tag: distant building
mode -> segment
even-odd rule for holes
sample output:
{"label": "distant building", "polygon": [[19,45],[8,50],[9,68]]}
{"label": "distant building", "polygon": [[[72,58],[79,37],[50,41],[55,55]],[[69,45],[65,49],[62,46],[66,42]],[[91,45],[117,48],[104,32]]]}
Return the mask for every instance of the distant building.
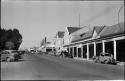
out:
{"label": "distant building", "polygon": [[51,52],[55,50],[55,46],[53,42],[53,39],[49,39],[45,37],[41,42],[41,44],[40,49],[44,52]]}
{"label": "distant building", "polygon": [[56,34],[54,43],[55,45],[56,51],[60,51],[63,47],[64,43],[64,38],[63,40],[64,34],[66,32],[62,31],[58,31]]}
{"label": "distant building", "polygon": [[82,28],[79,27],[66,27],[64,35],[64,45],[68,45],[71,41],[71,40],[72,34],[71,36],[72,33],[77,31],[78,30]]}

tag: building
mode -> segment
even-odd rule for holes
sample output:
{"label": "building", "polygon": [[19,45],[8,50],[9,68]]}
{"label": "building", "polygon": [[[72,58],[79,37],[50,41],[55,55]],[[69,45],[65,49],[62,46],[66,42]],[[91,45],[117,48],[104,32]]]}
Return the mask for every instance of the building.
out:
{"label": "building", "polygon": [[63,49],[64,41],[63,36],[64,38],[64,33],[66,32],[62,31],[58,31],[56,34],[54,43],[55,45],[56,51],[58,51],[62,49]]}
{"label": "building", "polygon": [[110,26],[96,26],[91,29],[88,30],[83,32],[84,33],[76,34],[76,35],[74,34],[72,38],[73,39],[68,42],[69,44],[63,46],[69,49],[69,53],[73,55],[74,58],[78,58],[85,59],[89,60],[92,59],[93,56],[99,56],[101,52],[107,52],[113,54],[115,60],[116,59],[118,61],[125,61],[125,48],[123,46],[125,43],[125,35],[124,22],[122,22],[122,23]]}
{"label": "building", "polygon": [[[71,34],[81,29],[82,28],[84,27],[66,27],[64,35],[64,39],[63,37],[64,41],[64,45],[63,48],[66,49],[67,49],[68,53],[70,51],[68,47],[66,46],[70,44],[72,39],[74,35]],[[72,52],[71,50],[70,54]]]}
{"label": "building", "polygon": [[71,36],[71,34],[76,31],[82,28],[78,27],[66,27],[64,35],[64,45],[68,45],[71,41],[72,34]]}
{"label": "building", "polygon": [[41,47],[42,52],[53,52],[55,50],[55,46],[53,40],[54,39],[48,38],[45,37],[42,41],[41,44],[40,49]]}

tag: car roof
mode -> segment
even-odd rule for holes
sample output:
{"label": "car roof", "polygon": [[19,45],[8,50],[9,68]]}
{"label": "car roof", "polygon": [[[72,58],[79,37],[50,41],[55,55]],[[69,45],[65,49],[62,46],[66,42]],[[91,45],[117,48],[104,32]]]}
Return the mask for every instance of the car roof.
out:
{"label": "car roof", "polygon": [[9,52],[16,51],[18,50],[3,50],[3,52]]}
{"label": "car roof", "polygon": [[100,54],[110,54],[106,52],[102,53]]}
{"label": "car roof", "polygon": [[108,53],[103,53],[106,54],[110,54]]}

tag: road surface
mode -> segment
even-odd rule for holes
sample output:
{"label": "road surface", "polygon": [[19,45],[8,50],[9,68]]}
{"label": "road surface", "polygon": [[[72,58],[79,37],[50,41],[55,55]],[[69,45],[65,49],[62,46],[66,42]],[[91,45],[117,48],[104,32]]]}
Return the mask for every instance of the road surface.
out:
{"label": "road surface", "polygon": [[23,60],[21,60],[17,62],[1,62],[1,79],[4,80],[123,80],[124,78],[124,67],[122,66],[116,65],[98,64],[95,63],[90,61],[82,60],[77,60],[65,58],[62,58],[53,56],[41,55],[29,54],[25,54]]}

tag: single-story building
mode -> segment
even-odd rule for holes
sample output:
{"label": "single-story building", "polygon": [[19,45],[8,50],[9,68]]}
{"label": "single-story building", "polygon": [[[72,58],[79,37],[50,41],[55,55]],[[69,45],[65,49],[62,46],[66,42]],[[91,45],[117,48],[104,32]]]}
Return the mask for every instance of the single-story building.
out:
{"label": "single-story building", "polygon": [[113,54],[115,60],[116,59],[118,61],[125,61],[125,50],[124,46],[125,42],[125,35],[124,22],[110,26],[97,26],[90,30],[79,35],[80,36],[76,35],[76,37],[74,37],[69,45],[65,45],[64,48],[65,46],[68,50],[70,54],[71,53],[72,54],[74,58],[80,58],[89,59],[87,60],[92,59],[93,56],[99,56],[101,52],[107,52]]}

